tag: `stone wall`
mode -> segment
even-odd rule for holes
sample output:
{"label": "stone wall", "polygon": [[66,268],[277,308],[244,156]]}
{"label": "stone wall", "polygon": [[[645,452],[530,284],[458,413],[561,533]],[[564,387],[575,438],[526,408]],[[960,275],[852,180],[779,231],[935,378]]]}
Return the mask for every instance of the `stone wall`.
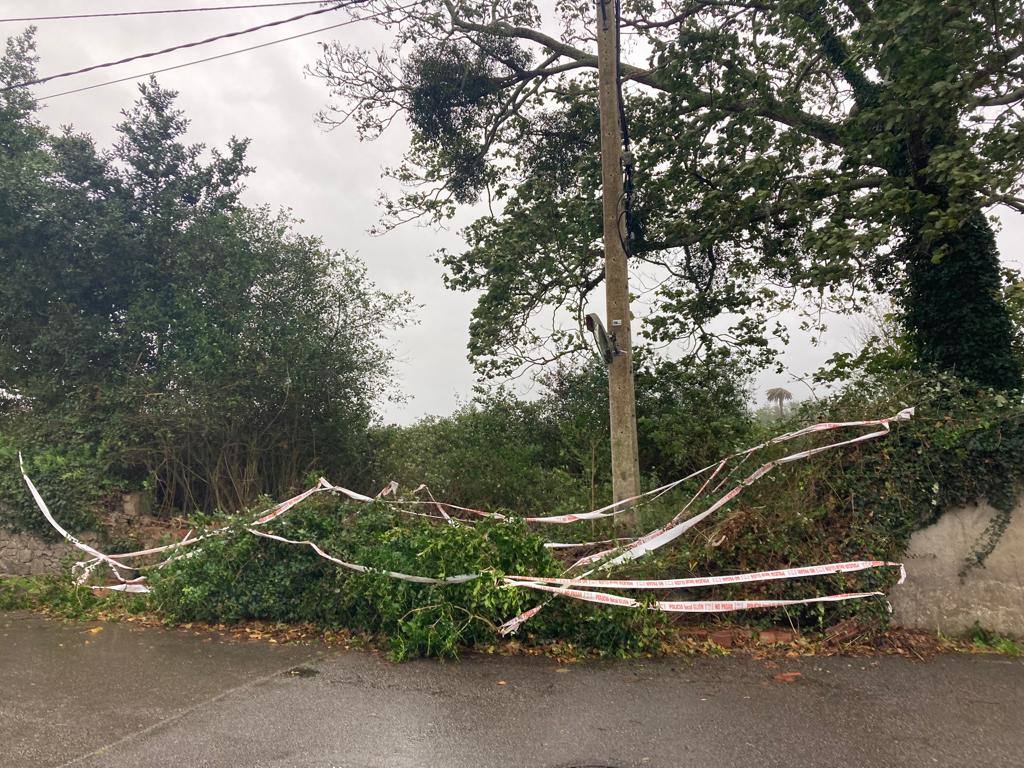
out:
{"label": "stone wall", "polygon": [[969,630],[976,621],[986,629],[1024,638],[1024,498],[1014,511],[1008,528],[983,566],[970,569],[963,578],[959,575],[967,557],[976,550],[995,511],[986,504],[947,511],[936,523],[913,534],[905,560],[908,573],[907,582],[893,589],[891,596],[895,621],[904,626],[955,634]]}
{"label": "stone wall", "polygon": [[57,573],[61,570],[62,562],[74,549],[63,541],[52,541],[30,533],[11,532],[0,527],[0,575],[39,575]]}
{"label": "stone wall", "polygon": [[[60,539],[47,538],[31,533],[11,531],[0,525],[0,575],[39,575],[59,573],[71,554],[75,560],[87,558],[86,554]],[[140,493],[125,494],[120,504],[106,514],[101,522],[105,535],[93,532],[72,532],[81,540],[103,551],[102,541],[111,537],[135,541],[144,546],[149,546],[161,542],[169,537],[180,538],[180,533],[166,520],[153,517],[147,497]]]}

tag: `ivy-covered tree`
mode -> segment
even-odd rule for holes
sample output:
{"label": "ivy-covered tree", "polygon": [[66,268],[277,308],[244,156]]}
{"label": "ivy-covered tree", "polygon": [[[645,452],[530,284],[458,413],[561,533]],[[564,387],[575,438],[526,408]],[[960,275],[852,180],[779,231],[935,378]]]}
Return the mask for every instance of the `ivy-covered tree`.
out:
{"label": "ivy-covered tree", "polygon": [[[104,472],[132,483],[150,483],[166,507],[235,510],[265,492],[280,497],[316,469],[354,482],[366,433],[379,399],[391,384],[384,334],[404,317],[404,297],[381,293],[368,280],[363,263],[296,232],[290,216],[241,204],[239,197],[251,169],[246,162],[246,141],[232,139],[223,152],[185,141],[188,121],[174,103],[176,94],[151,81],[141,86],[138,102],[123,112],[113,149],[102,152],[88,136],[67,131],[53,136],[35,117],[35,105],[23,89],[0,92],[0,300],[0,392],[9,412],[0,432],[25,427],[19,434],[64,450],[82,442],[105,460]],[[34,66],[31,33],[11,40],[0,66],[2,82],[29,80]]]}
{"label": "ivy-covered tree", "polygon": [[[997,205],[1023,213],[1024,127],[1024,4],[1019,0],[662,0],[622,0],[622,74],[636,190],[630,229],[633,270],[652,279],[645,336],[656,343],[689,338],[698,352],[722,343],[743,348],[763,362],[771,358],[770,338],[785,335],[777,314],[800,304],[818,317],[822,308],[851,310],[862,297],[884,291],[895,299],[918,361],[1000,387],[1017,387],[1021,372],[1010,348],[1012,327],[1001,303],[998,255],[989,216]],[[379,51],[331,43],[311,71],[327,82],[336,100],[321,116],[330,125],[352,119],[363,137],[375,138],[400,114],[413,131],[405,161],[393,171],[407,191],[386,203],[384,227],[416,217],[444,220],[461,204],[486,198],[491,210],[466,228],[463,252],[440,254],[450,288],[482,292],[472,320],[470,352],[482,372],[497,373],[572,350],[578,333],[538,331],[537,314],[555,308],[580,319],[590,295],[602,283],[594,28],[595,7],[615,14],[616,4],[559,0],[555,19],[542,19],[535,3],[522,0],[434,0],[409,6],[390,0],[370,0],[353,12],[386,19],[395,43]]]}

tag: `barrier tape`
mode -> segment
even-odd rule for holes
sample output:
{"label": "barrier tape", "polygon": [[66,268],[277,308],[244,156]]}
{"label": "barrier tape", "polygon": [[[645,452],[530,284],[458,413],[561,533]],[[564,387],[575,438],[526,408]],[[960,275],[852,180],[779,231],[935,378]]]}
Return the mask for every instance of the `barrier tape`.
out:
{"label": "barrier tape", "polygon": [[[606,570],[624,562],[634,560],[671,542],[724,506],[752,484],[778,466],[817,455],[823,452],[885,436],[891,431],[891,421],[909,420],[914,414],[914,407],[902,410],[892,417],[880,419],[849,422],[823,422],[775,438],[718,462],[715,471],[677,515],[666,524],[635,540],[623,548],[608,550],[580,559],[570,569],[599,562],[600,570]],[[692,504],[731,458],[742,456],[744,460],[756,450],[816,432],[881,425],[883,429],[849,439],[790,454],[762,465],[704,511],[686,519],[682,519]],[[512,618],[499,627],[499,633],[503,636],[514,633],[522,624],[541,610],[546,602]],[[543,590],[556,592],[568,589],[564,586]],[[583,578],[594,571],[588,571]]]}
{"label": "barrier tape", "polygon": [[629,538],[617,538],[598,541],[584,542],[545,542],[544,547],[550,549],[559,549],[582,548],[614,544],[633,541],[635,539]]}
{"label": "barrier tape", "polygon": [[135,583],[123,583],[103,586],[92,586],[92,590],[106,590],[123,592],[128,593],[136,593],[145,594],[151,591],[147,585]]}
{"label": "barrier tape", "polygon": [[[623,546],[580,559],[568,570],[598,562],[602,570],[636,558],[667,544],[731,501],[746,488],[778,466],[824,452],[889,434],[891,421],[909,419],[914,413],[910,407],[887,419],[820,423],[778,437],[733,455],[678,480],[590,512],[521,518],[527,522],[565,524],[617,515],[639,500],[664,494],[688,480],[714,470],[678,514],[667,524],[638,538],[575,543],[546,543],[547,548],[562,549],[628,542]],[[902,564],[880,561],[851,561],[839,563],[722,576],[645,580],[587,579],[594,569],[576,577],[505,576],[503,583],[510,587],[531,589],[590,602],[674,612],[717,612],[837,601],[879,596],[880,592],[842,594],[799,600],[660,601],[649,604],[618,595],[575,588],[584,587],[639,589],[680,589],[834,574],[887,566],[900,568],[900,584],[906,574]],[[37,505],[51,526],[70,543],[93,557],[75,564],[72,569],[80,571],[77,581],[83,584],[101,563],[108,565],[119,584],[92,587],[130,593],[148,593],[144,575],[128,579],[120,571],[138,571],[138,567],[158,568],[199,551],[194,549],[182,554],[175,554],[154,565],[134,567],[121,561],[180,549],[232,530],[229,525],[195,536],[190,530],[180,542],[109,556],[82,542],[59,525],[24,470],[24,464],[19,453],[22,475]],[[817,432],[865,426],[883,426],[879,431],[791,454],[763,464],[701,513],[683,520],[683,516],[732,459],[742,459],[719,483],[713,492],[717,492],[745,460],[759,449]],[[376,500],[320,478],[316,486],[270,508],[244,528],[250,534],[288,544],[309,547],[319,556],[346,569],[364,573],[379,572],[391,578],[422,584],[441,585],[461,584],[482,577],[480,573],[437,578],[388,571],[348,562],[330,555],[312,541],[291,539],[255,529],[275,521],[301,502],[318,493],[335,492],[363,504]],[[413,492],[426,491],[430,501],[385,501],[404,513],[444,520],[448,525],[460,524],[445,508],[503,520],[510,519],[505,515],[439,502],[424,485]],[[546,605],[551,598],[506,622],[498,631],[504,635],[514,631]],[[400,503],[430,504],[440,512],[440,516],[401,509]],[[398,485],[393,481],[377,494],[377,499],[397,495]]]}
{"label": "barrier tape", "polygon": [[305,545],[310,547],[321,557],[347,569],[363,573],[379,573],[395,579],[416,583],[438,585],[460,584],[480,578],[481,574],[465,574],[441,578],[424,577],[374,568],[341,560],[330,555],[313,542],[306,540],[293,540],[281,536],[247,528],[248,532],[257,536],[293,545]]}
{"label": "barrier tape", "polygon": [[128,581],[120,574],[120,569],[130,570],[130,568],[100,552],[72,535],[57,523],[35,486],[25,472],[23,458],[19,452],[19,464],[22,475],[35,502],[51,526],[64,538],[75,547],[94,556],[97,560],[107,563],[115,577],[122,582]]}
{"label": "barrier tape", "polygon": [[[884,429],[846,440],[795,453],[766,463],[753,472],[703,512],[690,518],[680,521],[682,514],[686,512],[686,507],[667,524],[637,539],[632,543],[623,548],[623,552],[604,563],[601,568],[609,568],[627,561],[636,559],[672,541],[738,496],[745,489],[777,467],[795,461],[811,457],[827,451],[855,444],[887,435],[890,430],[889,421],[909,419],[914,414],[912,409],[906,409],[890,419],[851,423],[857,426],[882,425]],[[612,554],[615,550],[607,550],[580,560],[576,565],[583,565],[598,561]]]}
{"label": "barrier tape", "polygon": [[[763,608],[770,608],[828,602],[835,602],[872,597],[885,597],[883,592],[845,593],[801,599],[706,601],[655,601],[651,603],[644,603],[628,597],[607,593],[557,587],[530,581],[516,582],[506,580],[507,585],[550,592],[556,595],[568,597],[583,601],[619,607],[678,613],[708,613],[727,612]],[[542,606],[537,606],[528,612],[530,617],[536,614]]]}
{"label": "barrier tape", "polygon": [[828,564],[718,576],[644,580],[569,578],[561,577],[511,576],[504,577],[506,582],[529,582],[581,587],[590,587],[610,589],[654,590],[665,589],[686,589],[742,583],[748,583],[855,572],[882,567],[895,567],[900,569],[899,585],[905,581],[906,573],[903,563],[884,561],[850,561]]}

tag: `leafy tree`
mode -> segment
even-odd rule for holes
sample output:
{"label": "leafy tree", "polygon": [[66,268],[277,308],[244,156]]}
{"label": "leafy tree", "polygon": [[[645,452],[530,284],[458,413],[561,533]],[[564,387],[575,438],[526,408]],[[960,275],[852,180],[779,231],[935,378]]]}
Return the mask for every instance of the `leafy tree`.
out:
{"label": "leafy tree", "polygon": [[[53,136],[34,118],[35,104],[19,90],[1,92],[0,223],[0,390],[6,392],[10,417],[1,427],[29,437],[44,435],[57,445],[89,444],[93,455],[106,456],[106,469],[130,484],[151,483],[164,506],[191,509],[238,508],[264,493],[280,496],[317,468],[345,482],[358,472],[361,449],[378,400],[391,381],[383,334],[404,319],[403,298],[375,290],[361,262],[297,232],[289,215],[243,205],[238,198],[249,173],[245,140],[232,139],[223,152],[185,141],[188,119],[174,106],[175,94],[150,80],[121,121],[113,149],[101,152],[89,137],[68,130]],[[31,33],[10,40],[0,71],[6,82],[26,80],[33,68]]]}
{"label": "leafy tree", "polygon": [[767,391],[767,399],[769,403],[776,403],[780,418],[784,417],[784,403],[792,399],[792,394],[784,388],[779,387],[771,388]]}
{"label": "leafy tree", "polygon": [[[967,3],[935,0],[623,0],[625,108],[632,145],[636,192],[630,229],[633,271],[657,276],[645,333],[655,343],[689,338],[698,354],[721,344],[744,348],[757,363],[771,359],[770,337],[785,335],[776,314],[795,305],[851,311],[865,295],[883,292],[893,296],[918,362],[955,371],[983,383],[1012,388],[1020,382],[1020,368],[1010,352],[1012,328],[999,300],[998,257],[987,212],[998,204],[1022,212],[1024,53],[1021,0]],[[552,33],[531,1],[438,0],[409,6],[377,0],[362,5],[357,13],[383,14],[395,35],[392,48],[376,51],[330,44],[312,71],[328,83],[337,101],[321,115],[328,124],[354,120],[362,136],[374,138],[402,113],[413,130],[409,153],[393,174],[407,185],[405,194],[386,203],[384,227],[419,216],[442,221],[460,204],[486,196],[492,210],[468,226],[462,253],[440,253],[450,288],[482,292],[472,320],[470,354],[483,372],[497,373],[571,351],[579,334],[539,330],[534,317],[551,306],[580,319],[591,292],[602,283],[597,117],[594,94],[593,2],[557,2],[560,33]]]}
{"label": "leafy tree", "polygon": [[[393,479],[406,488],[425,482],[439,498],[461,504],[535,513],[595,508],[611,497],[606,373],[602,364],[575,367],[556,365],[539,378],[540,391],[528,401],[505,388],[481,389],[473,400],[448,417],[428,417],[407,428],[390,426],[374,431],[374,465],[379,485]],[[708,465],[744,446],[751,438],[753,423],[747,407],[748,380],[733,360],[718,356],[709,365],[641,359],[637,374],[638,425],[641,468],[653,481],[675,479]]]}
{"label": "leafy tree", "polygon": [[455,503],[492,509],[506,508],[520,512],[542,513],[560,505],[571,506],[578,501],[577,486],[565,465],[557,425],[547,417],[543,403],[525,401],[502,389],[492,393],[479,392],[474,400],[445,417],[428,416],[410,427],[385,427],[376,434],[380,443],[377,472],[380,484],[396,479],[406,491],[424,482],[439,499]]}

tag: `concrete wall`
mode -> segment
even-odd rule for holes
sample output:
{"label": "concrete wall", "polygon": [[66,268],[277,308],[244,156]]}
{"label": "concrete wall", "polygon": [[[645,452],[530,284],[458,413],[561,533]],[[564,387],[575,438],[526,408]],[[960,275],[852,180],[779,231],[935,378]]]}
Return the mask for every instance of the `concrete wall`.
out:
{"label": "concrete wall", "polygon": [[958,575],[968,555],[978,548],[979,542],[995,511],[986,504],[947,511],[936,523],[914,533],[905,559],[908,575],[906,583],[892,589],[891,598],[896,623],[904,626],[955,634],[968,630],[976,621],[984,628],[1006,634],[1024,637],[1024,498],[1012,514],[1010,525],[983,566],[971,569],[963,579]]}

